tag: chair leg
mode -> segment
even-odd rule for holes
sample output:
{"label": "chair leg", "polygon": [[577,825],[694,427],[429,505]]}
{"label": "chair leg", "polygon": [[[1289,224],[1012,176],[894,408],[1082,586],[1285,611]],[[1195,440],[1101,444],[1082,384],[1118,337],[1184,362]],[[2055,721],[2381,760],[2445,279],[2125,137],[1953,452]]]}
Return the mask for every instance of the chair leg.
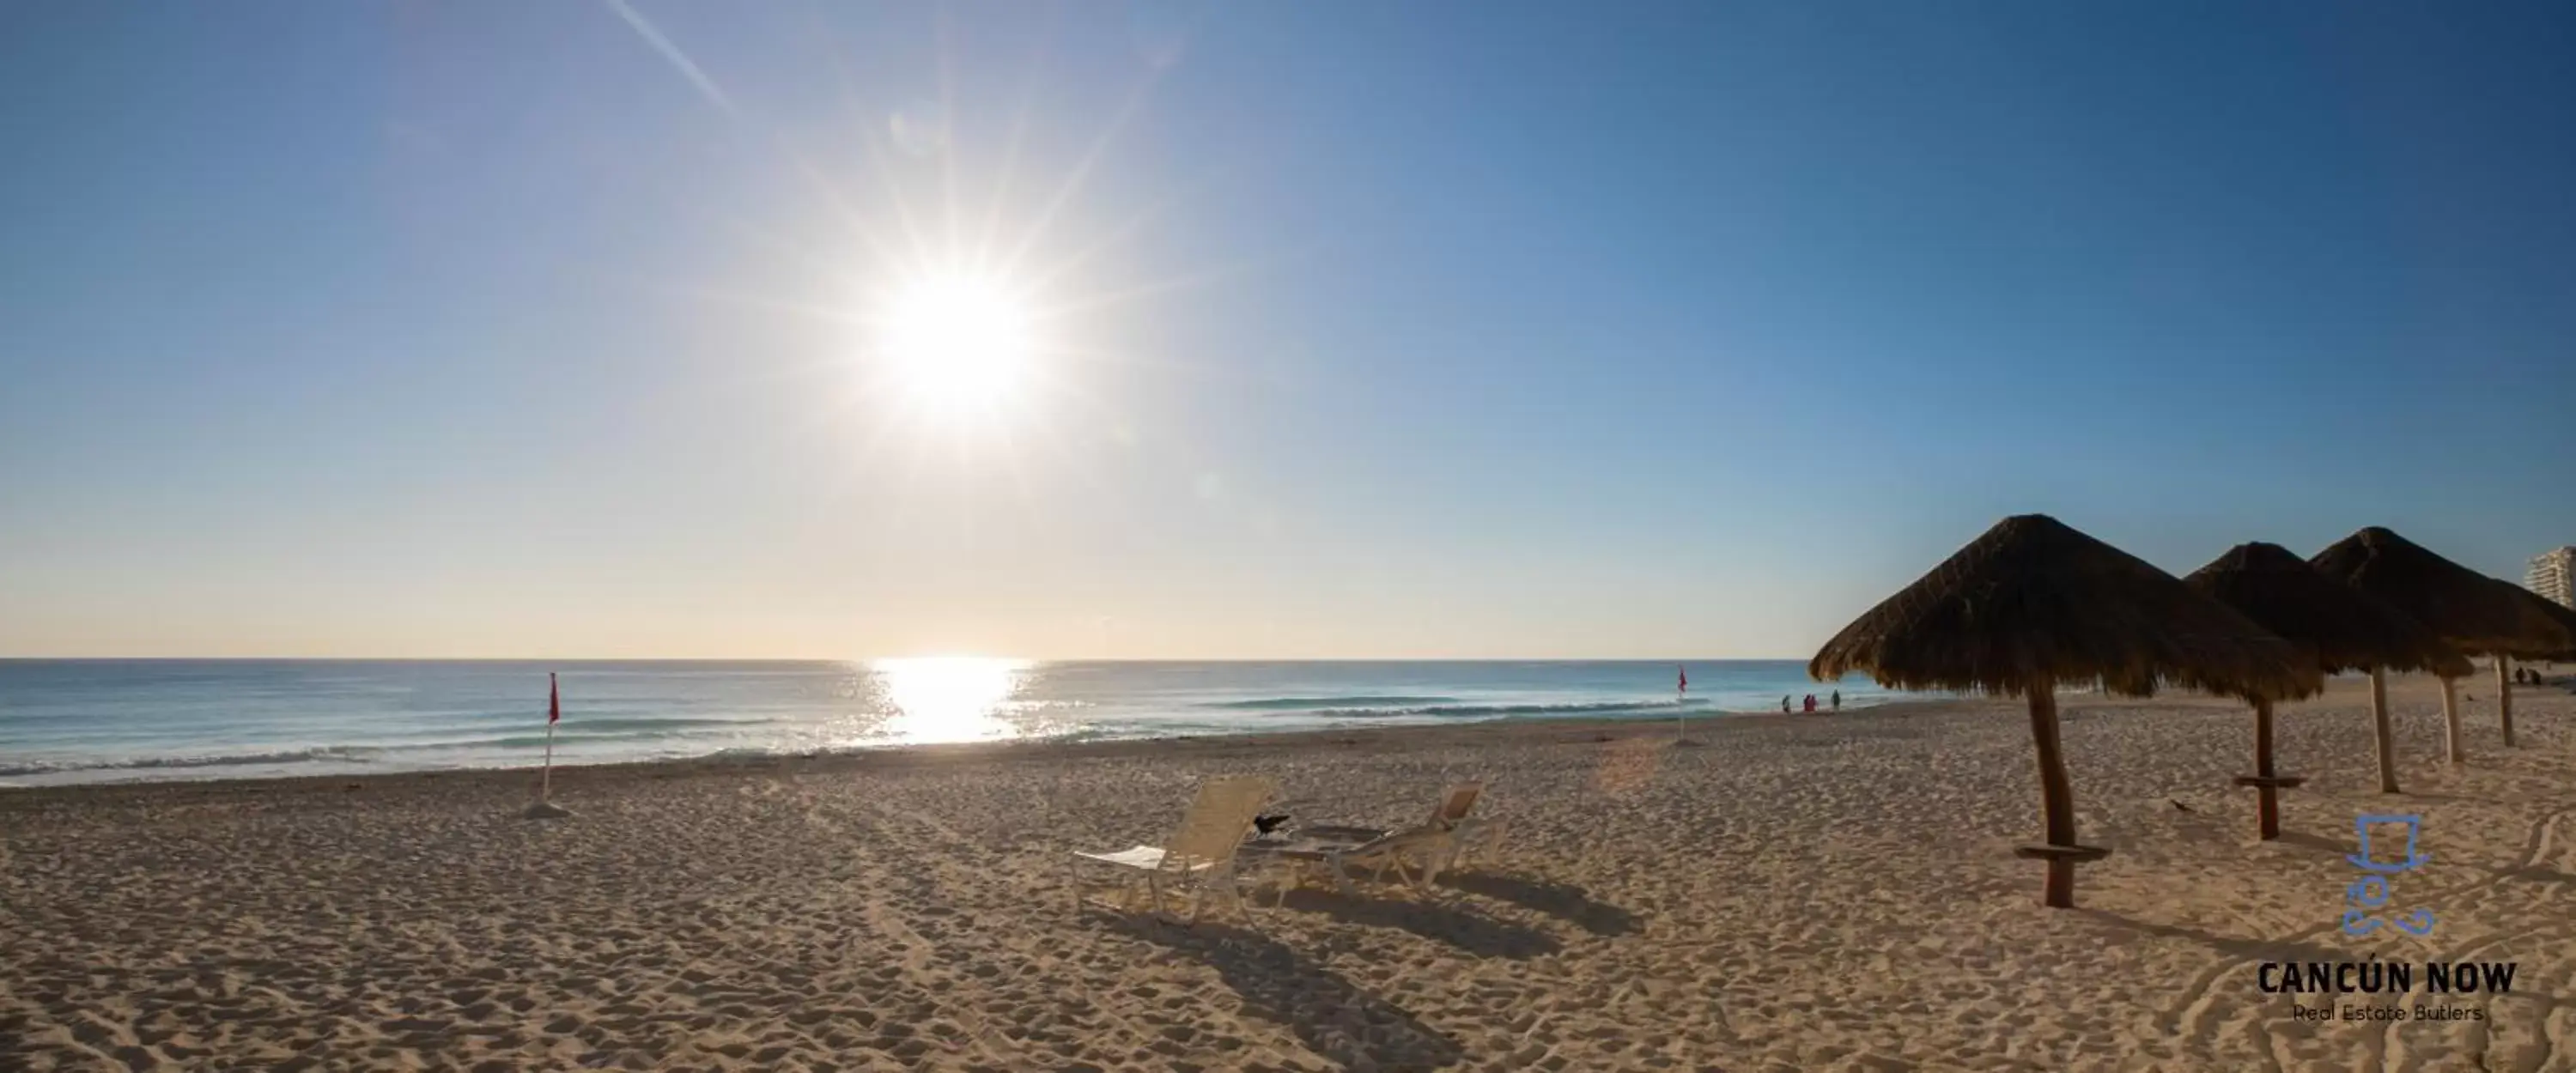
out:
{"label": "chair leg", "polygon": [[[1222,891],[1227,906],[1231,908],[1236,916],[1248,922],[1252,919],[1245,895],[1245,877],[1238,872],[1229,872]],[[1251,879],[1250,886],[1255,894],[1269,872],[1257,869]]]}
{"label": "chair leg", "polygon": [[1213,874],[1199,876],[1193,887],[1188,926],[1195,927],[1201,917],[1205,906],[1212,896],[1224,893],[1219,885],[1225,882],[1226,877]]}

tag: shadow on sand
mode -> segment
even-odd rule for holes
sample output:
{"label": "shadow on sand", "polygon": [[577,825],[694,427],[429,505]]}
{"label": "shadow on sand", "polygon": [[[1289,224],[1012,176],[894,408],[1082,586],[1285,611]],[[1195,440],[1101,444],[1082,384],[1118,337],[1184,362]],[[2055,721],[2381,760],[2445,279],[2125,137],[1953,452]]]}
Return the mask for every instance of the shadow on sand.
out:
{"label": "shadow on sand", "polygon": [[2339,961],[2352,959],[2350,952],[2338,952],[2308,941],[2285,939],[2269,939],[2223,936],[2193,927],[2143,921],[2104,910],[2078,909],[2080,913],[2107,924],[2138,934],[2189,940],[2209,947],[2232,958],[2262,961]]}
{"label": "shadow on sand", "polygon": [[1400,929],[1481,956],[1519,960],[1557,953],[1563,946],[1556,938],[1534,929],[1437,902],[1389,898],[1357,897],[1334,892],[1305,889],[1290,892],[1281,903],[1283,908],[1324,914],[1344,923]]}
{"label": "shadow on sand", "polygon": [[2533,865],[2529,866],[2495,870],[2497,874],[2505,878],[2542,883],[2576,883],[2576,873]]}
{"label": "shadow on sand", "polygon": [[2356,852],[2356,846],[2301,831],[2284,831],[2274,840],[2277,844],[2341,856]]}
{"label": "shadow on sand", "polygon": [[2381,811],[2394,812],[2403,812],[2402,803],[2456,803],[2490,805],[2509,805],[2514,803],[2492,795],[2463,794],[2440,791],[2426,791],[2406,790],[2397,794],[2380,796],[2391,806]]}
{"label": "shadow on sand", "polygon": [[1457,1043],[1386,1000],[1358,988],[1347,979],[1274,939],[1239,927],[1206,923],[1192,929],[1145,918],[1120,918],[1118,929],[1209,964],[1243,1001],[1245,1012],[1291,1029],[1312,1052],[1346,1068],[1429,1069],[1453,1065],[1464,1056]]}
{"label": "shadow on sand", "polygon": [[[2508,868],[2485,868],[2481,869],[2504,878],[2537,883],[2576,883],[2576,874],[2535,864]],[[2285,831],[2276,841],[2281,844],[2341,856],[2348,856],[2358,852],[2357,847],[2349,842],[2327,839],[2312,834]]]}
{"label": "shadow on sand", "polygon": [[1559,917],[1597,936],[1631,935],[1642,927],[1635,913],[1593,898],[1581,887],[1498,874],[1471,871],[1444,873],[1435,882],[1443,887],[1511,903]]}

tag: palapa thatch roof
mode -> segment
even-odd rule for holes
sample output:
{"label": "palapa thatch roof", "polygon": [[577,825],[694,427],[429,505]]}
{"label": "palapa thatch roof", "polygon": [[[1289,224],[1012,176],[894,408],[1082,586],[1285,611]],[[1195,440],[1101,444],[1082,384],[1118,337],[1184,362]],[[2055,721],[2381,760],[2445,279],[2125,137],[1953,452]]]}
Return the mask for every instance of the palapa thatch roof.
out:
{"label": "palapa thatch roof", "polygon": [[1819,680],[1864,671],[1888,687],[2019,694],[2037,677],[2064,683],[2097,682],[2109,692],[2150,696],[2163,681],[2221,694],[2293,699],[2319,692],[2323,680],[2316,664],[2288,642],[2146,562],[2041,514],[2008,517],[1924,576],[1855,620],[1822,648],[1808,668]]}
{"label": "palapa thatch roof", "polygon": [[2274,543],[2242,543],[2183,579],[2184,583],[2232,608],[2264,628],[2312,653],[2324,673],[2378,668],[2399,672],[2428,671],[2451,678],[2472,672],[2470,661],[2431,631],[2370,594],[2321,573],[2292,552]]}
{"label": "palapa thatch roof", "polygon": [[2396,608],[2462,651],[2474,654],[2545,652],[2566,645],[2567,639],[2550,618],[2519,604],[2507,584],[2462,567],[2382,527],[2368,527],[2323,550],[2310,560],[2310,564],[2329,576],[2355,586]]}
{"label": "palapa thatch roof", "polygon": [[2497,583],[2508,591],[2527,617],[2536,617],[2557,631],[2555,641],[2529,646],[2510,654],[2520,658],[2556,660],[2576,660],[2576,611],[2555,603],[2528,590],[2498,579]]}

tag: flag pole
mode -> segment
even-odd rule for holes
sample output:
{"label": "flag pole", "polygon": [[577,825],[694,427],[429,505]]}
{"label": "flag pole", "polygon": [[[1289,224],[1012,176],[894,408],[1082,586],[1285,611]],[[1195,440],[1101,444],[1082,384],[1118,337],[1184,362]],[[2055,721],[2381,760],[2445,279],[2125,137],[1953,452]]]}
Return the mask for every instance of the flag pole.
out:
{"label": "flag pole", "polygon": [[1686,718],[1687,712],[1686,706],[1687,680],[1686,668],[1677,666],[1677,698],[1676,702],[1677,742],[1687,742]]}
{"label": "flag pole", "polygon": [[539,799],[524,810],[523,815],[531,819],[548,819],[569,816],[569,811],[551,804],[551,757],[555,734],[555,725],[560,719],[560,694],[555,672],[549,671],[549,708],[544,759],[541,778]]}
{"label": "flag pole", "polygon": [[540,803],[550,801],[551,755],[556,723],[559,719],[559,689],[554,672],[550,672],[550,708],[543,771],[541,778]]}

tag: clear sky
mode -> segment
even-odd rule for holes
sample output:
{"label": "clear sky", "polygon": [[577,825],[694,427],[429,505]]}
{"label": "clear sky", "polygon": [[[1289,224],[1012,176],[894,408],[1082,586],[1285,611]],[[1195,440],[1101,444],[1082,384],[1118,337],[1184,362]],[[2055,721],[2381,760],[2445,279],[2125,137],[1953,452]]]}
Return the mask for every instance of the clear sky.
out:
{"label": "clear sky", "polygon": [[[963,651],[1037,657],[1798,656],[2006,513],[2044,511],[2180,573],[2249,538],[2310,552],[2362,525],[2386,524],[2474,568],[2519,580],[2524,558],[2576,536],[2576,5],[2235,3],[1120,4],[235,3],[5,5],[0,24],[0,654],[853,657]],[[964,279],[1018,311],[1017,375],[963,404],[931,405],[887,342],[921,279]]]}

